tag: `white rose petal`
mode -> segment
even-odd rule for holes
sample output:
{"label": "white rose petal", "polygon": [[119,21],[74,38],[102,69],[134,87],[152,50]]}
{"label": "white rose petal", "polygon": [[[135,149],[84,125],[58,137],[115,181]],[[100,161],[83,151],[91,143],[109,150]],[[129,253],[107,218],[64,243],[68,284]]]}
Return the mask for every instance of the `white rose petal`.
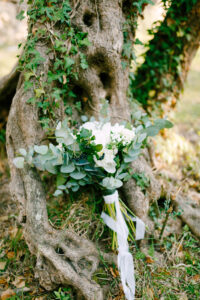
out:
{"label": "white rose petal", "polygon": [[114,160],[115,156],[113,150],[107,149],[104,150],[104,155],[103,159],[98,160],[95,156],[94,159],[94,160],[96,164],[98,167],[102,167],[106,171],[109,173],[115,173],[116,171],[116,162]]}

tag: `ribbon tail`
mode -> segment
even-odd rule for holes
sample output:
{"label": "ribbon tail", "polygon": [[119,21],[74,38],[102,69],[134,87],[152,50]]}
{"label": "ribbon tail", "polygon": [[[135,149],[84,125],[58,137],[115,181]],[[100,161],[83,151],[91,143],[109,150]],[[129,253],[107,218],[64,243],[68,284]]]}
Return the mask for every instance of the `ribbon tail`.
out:
{"label": "ribbon tail", "polygon": [[112,220],[114,219],[112,218],[108,215],[106,213],[102,212],[101,214],[101,218],[102,218],[107,226],[115,232],[116,232],[116,221]]}
{"label": "ribbon tail", "polygon": [[123,251],[123,249],[121,253],[119,249],[118,260],[118,266],[121,278],[121,280],[124,292],[127,300],[134,300],[135,290],[134,268],[134,267],[132,255],[127,251]]}
{"label": "ribbon tail", "polygon": [[[119,196],[117,190],[113,195],[104,196],[105,203],[110,204],[114,203],[116,211],[116,220],[115,220],[103,212],[102,212],[101,216],[107,226],[117,233],[118,249],[118,266],[122,284],[126,299],[129,300],[134,300],[135,294],[135,285],[134,270],[134,266],[133,257],[129,251],[128,240],[127,242],[129,231],[127,225],[120,208],[119,200]],[[145,229],[145,225],[143,221],[137,217],[131,219],[136,222],[136,240],[144,238]]]}
{"label": "ribbon tail", "polygon": [[140,218],[136,217],[137,218],[132,218],[132,220],[136,222],[136,238],[134,239],[139,240],[140,240],[144,238],[145,232],[145,224]]}

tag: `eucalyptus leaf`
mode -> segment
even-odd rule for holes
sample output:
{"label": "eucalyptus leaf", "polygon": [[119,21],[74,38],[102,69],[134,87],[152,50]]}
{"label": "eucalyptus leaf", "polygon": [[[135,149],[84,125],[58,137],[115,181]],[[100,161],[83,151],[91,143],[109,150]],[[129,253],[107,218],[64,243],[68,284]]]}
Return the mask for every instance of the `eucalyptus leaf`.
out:
{"label": "eucalyptus leaf", "polygon": [[150,126],[145,129],[145,133],[146,132],[148,136],[155,136],[159,133],[160,129],[157,127],[153,125]]}
{"label": "eucalyptus leaf", "polygon": [[63,191],[59,190],[56,190],[53,195],[53,196],[57,196],[56,197],[63,194]]}
{"label": "eucalyptus leaf", "polygon": [[66,188],[66,186],[64,185],[59,185],[57,188],[61,190],[65,190]]}
{"label": "eucalyptus leaf", "polygon": [[84,165],[84,170],[88,172],[97,172],[98,170],[98,169],[90,165],[86,165],[85,167]]}
{"label": "eucalyptus leaf", "polygon": [[133,157],[139,155],[141,151],[140,147],[138,147],[134,148],[136,147],[129,149],[128,154],[129,156]]}
{"label": "eucalyptus leaf", "polygon": [[63,173],[72,173],[75,169],[74,163],[72,163],[68,165],[62,165],[60,171]]}
{"label": "eucalyptus leaf", "polygon": [[58,143],[62,143],[66,145],[66,146],[71,145],[75,142],[75,140],[70,129],[67,125],[66,122],[62,122],[62,123],[60,122],[57,127],[55,131],[56,140]]}
{"label": "eucalyptus leaf", "polygon": [[56,156],[59,155],[60,155],[60,151],[59,148],[58,148],[52,144],[50,142],[49,147],[50,151],[51,149],[52,154]]}
{"label": "eucalyptus leaf", "polygon": [[140,150],[139,152],[135,152],[135,154],[132,153],[132,155],[127,155],[124,157],[124,161],[125,163],[129,163],[137,159],[139,154],[140,154]]}
{"label": "eucalyptus leaf", "polygon": [[88,165],[91,164],[87,161],[89,160],[84,159],[80,159],[76,161],[75,160],[75,165],[80,166]]}
{"label": "eucalyptus leaf", "polygon": [[143,133],[138,136],[137,143],[140,143],[144,141],[147,136],[147,133],[145,132]]}
{"label": "eucalyptus leaf", "polygon": [[130,162],[134,161],[135,157],[134,159],[132,156],[126,155],[124,158],[124,162],[126,163],[130,163]]}
{"label": "eucalyptus leaf", "polygon": [[137,111],[133,113],[132,116],[134,120],[138,120],[141,119],[142,113],[141,111]]}
{"label": "eucalyptus leaf", "polygon": [[101,183],[102,186],[108,190],[112,190],[120,188],[123,184],[124,183],[120,180],[113,177],[107,177],[103,179]]}
{"label": "eucalyptus leaf", "polygon": [[154,123],[154,125],[160,129],[160,130],[164,128],[172,128],[173,126],[173,122],[172,124],[169,120],[163,119],[156,119]]}
{"label": "eucalyptus leaf", "polygon": [[56,167],[52,165],[51,161],[47,161],[45,164],[45,169],[49,172],[53,174],[56,174],[57,172],[57,171]]}
{"label": "eucalyptus leaf", "polygon": [[74,172],[69,175],[74,179],[79,180],[85,177],[87,175],[85,173],[81,172]]}
{"label": "eucalyptus leaf", "polygon": [[135,131],[137,135],[140,131],[144,130],[143,129],[143,126],[142,125],[138,125],[140,126],[137,126]]}
{"label": "eucalyptus leaf", "polygon": [[87,122],[88,121],[88,117],[84,115],[82,115],[81,118],[82,122]]}
{"label": "eucalyptus leaf", "polygon": [[45,163],[45,161],[42,161],[41,158],[43,156],[40,155],[38,155],[33,158],[33,163],[35,167],[42,171],[46,170],[45,169],[44,165]]}
{"label": "eucalyptus leaf", "polygon": [[42,155],[46,154],[48,150],[48,146],[44,145],[39,146],[35,145],[34,148],[35,152],[39,154],[43,154]]}
{"label": "eucalyptus leaf", "polygon": [[22,169],[24,166],[24,157],[16,157],[18,158],[14,158],[13,161],[14,164],[17,168]]}
{"label": "eucalyptus leaf", "polygon": [[62,165],[63,163],[63,159],[62,154],[58,154],[58,156],[51,161],[53,166]]}
{"label": "eucalyptus leaf", "polygon": [[72,188],[73,193],[74,192],[78,191],[79,187],[78,185],[73,187]]}
{"label": "eucalyptus leaf", "polygon": [[123,179],[128,175],[130,175],[126,172],[124,173],[119,174],[116,178],[122,180]]}

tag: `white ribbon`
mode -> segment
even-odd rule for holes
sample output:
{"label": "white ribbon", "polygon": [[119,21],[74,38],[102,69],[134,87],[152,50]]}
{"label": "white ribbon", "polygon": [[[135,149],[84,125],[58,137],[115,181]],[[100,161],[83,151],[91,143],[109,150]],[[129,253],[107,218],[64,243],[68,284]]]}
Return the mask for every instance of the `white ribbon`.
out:
{"label": "white ribbon", "polygon": [[[129,231],[123,216],[120,208],[118,191],[114,191],[116,192],[108,196],[104,196],[104,200],[106,204],[110,204],[114,203],[116,211],[116,221],[112,218],[103,212],[102,212],[101,216],[107,226],[117,233],[118,249],[118,267],[120,274],[121,280],[125,295],[127,300],[134,300],[135,292],[135,287],[134,266],[133,259],[131,254],[129,251],[128,240],[127,242]],[[136,222],[136,240],[144,238],[145,229],[145,225],[142,220],[136,217],[131,219]]]}

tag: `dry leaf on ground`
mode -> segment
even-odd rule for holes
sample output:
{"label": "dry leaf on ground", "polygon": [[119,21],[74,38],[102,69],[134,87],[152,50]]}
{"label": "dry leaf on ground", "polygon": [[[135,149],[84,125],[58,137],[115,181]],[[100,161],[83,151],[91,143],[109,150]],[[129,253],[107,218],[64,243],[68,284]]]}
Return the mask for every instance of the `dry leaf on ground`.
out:
{"label": "dry leaf on ground", "polygon": [[0,270],[4,270],[6,265],[6,262],[0,262]]}
{"label": "dry leaf on ground", "polygon": [[7,289],[6,291],[2,292],[1,296],[1,300],[5,300],[10,298],[10,297],[15,295],[16,293],[11,289]]}
{"label": "dry leaf on ground", "polygon": [[20,276],[16,277],[14,281],[11,283],[18,288],[22,288],[25,287],[25,281],[24,277]]}
{"label": "dry leaf on ground", "polygon": [[7,252],[7,257],[10,259],[15,257],[15,254],[12,250],[11,252]]}

